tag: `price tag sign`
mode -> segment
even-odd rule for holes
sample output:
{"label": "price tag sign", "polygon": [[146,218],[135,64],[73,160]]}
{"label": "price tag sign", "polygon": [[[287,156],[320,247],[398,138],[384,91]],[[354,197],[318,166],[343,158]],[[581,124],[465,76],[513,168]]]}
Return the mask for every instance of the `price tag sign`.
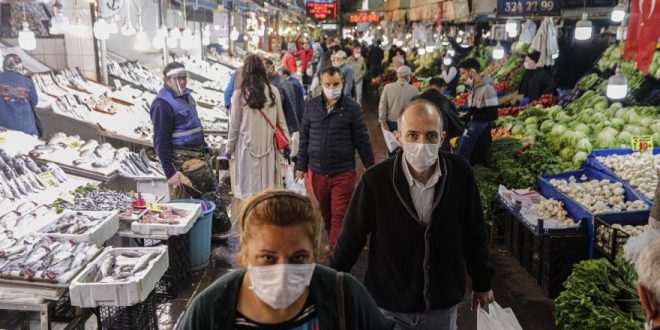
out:
{"label": "price tag sign", "polygon": [[70,149],[79,149],[82,145],[81,141],[78,139],[74,137],[66,137],[62,142]]}
{"label": "price tag sign", "polygon": [[57,187],[59,186],[59,182],[53,175],[50,171],[46,171],[48,172],[43,172],[39,174],[37,174],[37,178],[39,182],[43,185],[47,187]]}
{"label": "price tag sign", "polygon": [[156,203],[147,203],[147,208],[148,210],[156,213],[160,213],[165,210],[165,206],[164,204]]}
{"label": "price tag sign", "polygon": [[636,136],[632,137],[632,147],[633,151],[638,151],[643,152],[648,151],[652,151],[654,147],[653,142],[653,137],[649,135],[647,136]]}
{"label": "price tag sign", "polygon": [[507,16],[526,16],[530,15],[551,16],[556,16],[561,14],[561,0],[498,0],[498,5],[497,7],[498,15]]}

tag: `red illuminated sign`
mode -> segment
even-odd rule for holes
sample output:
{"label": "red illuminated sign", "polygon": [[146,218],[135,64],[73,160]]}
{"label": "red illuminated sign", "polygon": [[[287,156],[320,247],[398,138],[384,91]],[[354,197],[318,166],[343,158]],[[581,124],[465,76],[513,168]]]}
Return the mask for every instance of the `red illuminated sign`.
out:
{"label": "red illuminated sign", "polygon": [[350,15],[349,18],[350,23],[376,23],[380,22],[381,18],[379,14],[370,12],[357,12],[357,13]]}
{"label": "red illuminated sign", "polygon": [[307,15],[315,19],[315,20],[336,19],[337,17],[337,10],[336,2],[329,3],[309,2],[306,5]]}

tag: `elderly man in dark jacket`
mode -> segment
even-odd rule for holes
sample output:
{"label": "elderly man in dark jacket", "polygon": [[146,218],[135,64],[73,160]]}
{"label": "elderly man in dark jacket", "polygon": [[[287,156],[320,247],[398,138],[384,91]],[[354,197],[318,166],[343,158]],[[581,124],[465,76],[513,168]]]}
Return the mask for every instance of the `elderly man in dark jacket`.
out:
{"label": "elderly man in dark jacket", "polygon": [[307,176],[308,182],[317,198],[329,237],[330,252],[342,228],[342,222],[355,185],[355,150],[357,149],[364,166],[368,168],[374,164],[374,158],[363,113],[359,105],[352,99],[342,94],[343,86],[341,72],[338,68],[330,67],[323,70],[321,74],[321,83],[323,94],[308,101],[301,125],[300,149],[296,166],[296,176],[301,179]]}
{"label": "elderly man in dark jacket", "polygon": [[480,196],[471,167],[463,157],[438,151],[446,135],[440,129],[442,123],[437,109],[428,101],[416,100],[407,105],[401,113],[396,138],[403,148],[396,155],[369,169],[363,174],[350,203],[344,222],[344,226],[331,257],[331,267],[340,271],[348,272],[356,262],[370,234],[369,261],[365,284],[384,314],[398,323],[396,329],[439,329],[456,330],[457,305],[463,300],[465,288],[465,268],[472,279],[472,306],[485,305],[493,301],[491,282],[493,271],[488,261],[487,235],[480,202]]}

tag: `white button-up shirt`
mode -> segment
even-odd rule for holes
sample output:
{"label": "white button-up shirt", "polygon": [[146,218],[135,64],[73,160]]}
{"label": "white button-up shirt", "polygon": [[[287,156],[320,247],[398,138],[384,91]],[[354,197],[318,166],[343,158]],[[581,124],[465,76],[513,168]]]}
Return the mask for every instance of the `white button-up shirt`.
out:
{"label": "white button-up shirt", "polygon": [[435,190],[435,186],[438,182],[441,176],[441,171],[439,163],[439,160],[436,161],[434,173],[425,184],[414,179],[411,174],[405,157],[402,157],[402,164],[403,172],[409,185],[411,197],[419,219],[423,223],[427,225],[430,224],[432,217],[432,213]]}

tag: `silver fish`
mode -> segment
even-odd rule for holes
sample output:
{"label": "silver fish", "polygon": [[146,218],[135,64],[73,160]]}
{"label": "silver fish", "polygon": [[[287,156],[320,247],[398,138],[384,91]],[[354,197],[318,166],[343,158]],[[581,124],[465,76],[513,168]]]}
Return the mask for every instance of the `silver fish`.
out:
{"label": "silver fish", "polygon": [[111,271],[115,264],[115,258],[114,256],[110,256],[104,260],[101,265],[100,268],[101,273],[103,277],[108,277],[111,273]]}
{"label": "silver fish", "polygon": [[14,255],[24,252],[26,248],[24,245],[20,244],[18,245],[17,245],[0,250],[0,258],[5,258]]}
{"label": "silver fish", "polygon": [[99,145],[98,141],[91,139],[93,140],[88,140],[85,144],[80,147],[79,151],[81,154],[88,152],[94,152],[94,151],[98,146]]}
{"label": "silver fish", "polygon": [[147,268],[151,260],[156,257],[157,253],[150,253],[144,255],[138,259],[132,271],[133,275]]}
{"label": "silver fish", "polygon": [[111,160],[96,160],[91,163],[92,167],[97,168],[106,168],[111,165],[114,161],[114,160],[109,159]]}
{"label": "silver fish", "polygon": [[27,168],[31,171],[36,174],[38,174],[42,173],[38,166],[33,160],[28,157],[25,157],[24,163],[25,162]]}
{"label": "silver fish", "polygon": [[60,143],[67,137],[65,133],[61,132],[57,132],[52,135],[48,142],[48,145],[55,145]]}
{"label": "silver fish", "polygon": [[92,162],[92,158],[90,157],[84,157],[89,155],[82,155],[82,152],[80,156],[84,158],[80,158],[73,161],[73,163],[75,166],[79,166],[84,164],[88,164]]}

